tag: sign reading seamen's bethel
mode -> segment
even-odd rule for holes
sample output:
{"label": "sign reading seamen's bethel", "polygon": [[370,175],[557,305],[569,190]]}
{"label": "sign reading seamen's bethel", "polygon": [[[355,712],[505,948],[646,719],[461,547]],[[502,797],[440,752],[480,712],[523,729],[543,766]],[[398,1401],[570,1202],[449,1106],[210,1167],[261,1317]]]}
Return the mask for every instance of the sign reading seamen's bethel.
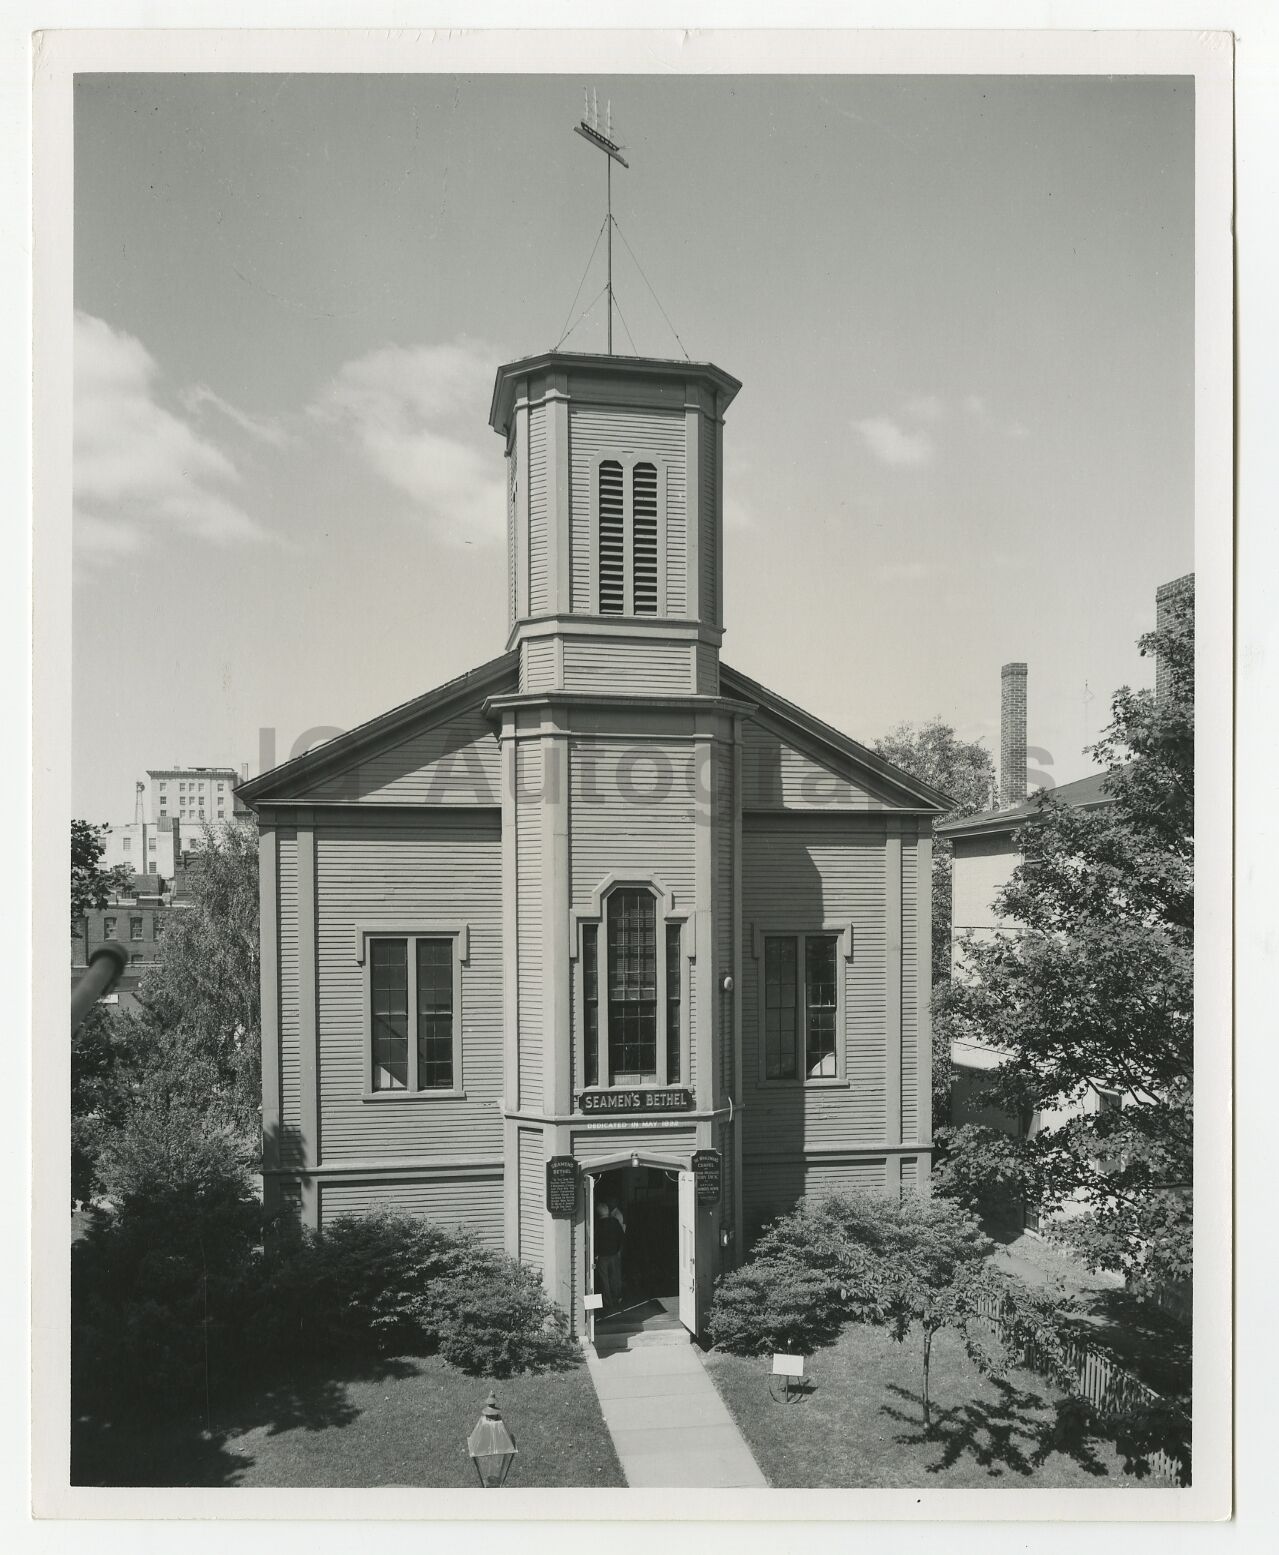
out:
{"label": "sign reading seamen's bethel", "polygon": [[547,1209],[552,1218],[573,1218],[576,1207],[577,1185],[577,1166],[573,1156],[553,1156],[546,1162],[546,1201]]}
{"label": "sign reading seamen's bethel", "polygon": [[589,1091],[580,1094],[578,1100],[579,1109],[584,1113],[643,1113],[692,1111],[694,1105],[692,1094],[687,1088]]}
{"label": "sign reading seamen's bethel", "polygon": [[720,1200],[722,1188],[722,1159],[719,1150],[699,1150],[692,1155],[692,1162],[696,1186],[696,1196],[699,1203],[715,1203]]}

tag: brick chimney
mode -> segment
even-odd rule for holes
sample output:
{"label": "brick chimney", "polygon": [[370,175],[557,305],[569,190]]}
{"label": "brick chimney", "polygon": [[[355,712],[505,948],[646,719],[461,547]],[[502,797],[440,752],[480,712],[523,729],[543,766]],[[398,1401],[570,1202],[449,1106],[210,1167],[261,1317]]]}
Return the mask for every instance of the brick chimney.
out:
{"label": "brick chimney", "polygon": [[[1194,599],[1194,574],[1192,573],[1158,586],[1156,593],[1156,630],[1162,631],[1171,619],[1175,605],[1187,598]],[[1168,693],[1168,677],[1163,661],[1156,654],[1155,696],[1158,704],[1164,703]]]}
{"label": "brick chimney", "polygon": [[1005,664],[1001,670],[1001,725],[1000,802],[1005,807],[1021,804],[1027,796],[1027,663],[1016,662]]}

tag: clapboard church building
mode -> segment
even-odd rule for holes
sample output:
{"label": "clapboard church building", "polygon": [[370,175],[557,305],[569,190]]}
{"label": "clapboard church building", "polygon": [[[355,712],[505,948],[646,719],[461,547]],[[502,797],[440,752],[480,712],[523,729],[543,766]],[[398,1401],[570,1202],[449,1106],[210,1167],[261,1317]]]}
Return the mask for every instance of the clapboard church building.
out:
{"label": "clapboard church building", "polygon": [[739,382],[709,363],[552,352],[498,368],[490,418],[507,457],[509,638],[501,656],[240,788],[260,819],[265,1180],[269,1203],[295,1202],[308,1225],[383,1205],[466,1226],[537,1267],[578,1328],[591,1328],[593,1206],[605,1198],[626,1216],[626,1299],[660,1298],[696,1333],[717,1271],[738,1261],[761,1225],[805,1194],[858,1185],[894,1192],[925,1185],[930,1164],[930,824],[945,798],[723,662],[722,438]]}

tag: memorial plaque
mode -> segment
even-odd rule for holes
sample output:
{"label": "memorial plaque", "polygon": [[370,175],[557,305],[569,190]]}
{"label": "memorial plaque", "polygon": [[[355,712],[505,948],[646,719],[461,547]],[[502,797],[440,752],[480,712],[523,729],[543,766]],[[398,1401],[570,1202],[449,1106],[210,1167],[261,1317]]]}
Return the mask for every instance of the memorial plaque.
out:
{"label": "memorial plaque", "polygon": [[548,1211],[553,1218],[573,1218],[576,1209],[577,1193],[577,1169],[575,1159],[570,1156],[554,1156],[546,1162],[546,1203]]}
{"label": "memorial plaque", "polygon": [[629,1113],[647,1114],[692,1111],[694,1105],[692,1093],[686,1088],[668,1088],[664,1089],[608,1090],[582,1092],[578,1098],[579,1111],[589,1114]]}
{"label": "memorial plaque", "polygon": [[722,1187],[722,1159],[719,1150],[703,1150],[693,1153],[692,1162],[696,1186],[696,1196],[699,1203],[717,1203],[720,1199]]}

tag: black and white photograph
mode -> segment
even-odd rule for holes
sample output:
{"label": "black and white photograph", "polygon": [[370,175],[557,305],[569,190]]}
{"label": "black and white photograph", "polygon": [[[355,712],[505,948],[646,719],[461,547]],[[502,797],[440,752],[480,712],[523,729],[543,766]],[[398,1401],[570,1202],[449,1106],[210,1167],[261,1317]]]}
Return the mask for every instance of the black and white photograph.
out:
{"label": "black and white photograph", "polygon": [[35,302],[47,330],[35,458],[57,469],[37,507],[36,653],[58,594],[67,694],[36,728],[58,766],[58,956],[36,1098],[53,1170],[35,1173],[50,1276],[68,1294],[43,1414],[60,1514],[183,1515],[180,1491],[233,1518],[241,1492],[288,1492],[269,1515],[503,1517],[537,1491],[568,1515],[636,1517],[702,1503],[749,1516],[875,1515],[1167,1519],[1228,1515],[1230,1466],[1231,44],[1229,34],[1019,35],[1018,48],[778,36],[462,36],[435,52],[316,32],[314,48],[127,34],[53,55],[36,226],[66,239]]}

